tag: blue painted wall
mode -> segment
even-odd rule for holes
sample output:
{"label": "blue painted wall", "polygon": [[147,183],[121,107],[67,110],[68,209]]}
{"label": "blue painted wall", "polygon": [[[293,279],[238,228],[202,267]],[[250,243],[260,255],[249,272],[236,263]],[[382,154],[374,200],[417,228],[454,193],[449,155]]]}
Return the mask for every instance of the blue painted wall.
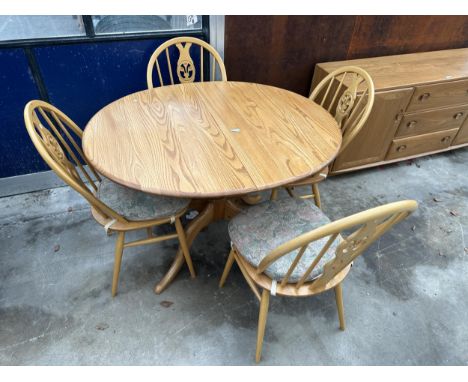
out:
{"label": "blue painted wall", "polygon": [[[88,120],[100,109],[111,102],[126,95],[146,88],[146,70],[149,59],[154,50],[166,39],[119,41],[47,46],[32,48],[34,53],[49,97],[49,101],[71,117],[80,127],[84,128]],[[3,93],[0,99],[0,114],[2,118],[0,125],[0,178],[47,170],[48,168],[38,154],[32,144],[24,126],[23,113],[24,105],[30,100],[39,98],[38,90],[29,69],[27,60],[22,49],[0,49],[0,85]],[[167,73],[166,59],[160,61],[162,71],[166,73],[163,80],[167,84],[171,83]],[[175,69],[178,55],[175,46],[170,52],[172,65]],[[198,63],[199,49],[190,49],[195,63]],[[155,76],[154,84],[158,83]]]}
{"label": "blue painted wall", "polygon": [[47,166],[36,152],[24,125],[23,112],[24,106],[29,100],[38,98],[39,96],[35,82],[29,69],[28,62],[23,49],[0,50],[0,172],[0,177],[4,177],[46,170]]}

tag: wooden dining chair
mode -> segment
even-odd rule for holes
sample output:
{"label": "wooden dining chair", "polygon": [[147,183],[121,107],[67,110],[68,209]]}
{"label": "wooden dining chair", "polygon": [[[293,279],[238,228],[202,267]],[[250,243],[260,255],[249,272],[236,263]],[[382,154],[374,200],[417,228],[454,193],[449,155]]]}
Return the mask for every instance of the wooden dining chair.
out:
{"label": "wooden dining chair", "polygon": [[[296,297],[305,297],[318,294],[334,288],[341,331],[345,328],[342,294],[342,282],[350,270],[353,261],[360,255],[377,239],[393,226],[404,219],[417,208],[418,204],[413,199],[391,203],[367,210],[332,222],[312,201],[296,198],[286,198],[278,201],[268,201],[246,209],[229,222],[229,230],[232,246],[219,286],[223,286],[234,261],[237,263],[244,277],[260,303],[257,340],[256,361],[260,361],[269,303],[270,295],[278,295]],[[262,288],[261,295],[257,287]]]}
{"label": "wooden dining chair", "polygon": [[[32,141],[40,155],[50,167],[63,181],[80,194],[90,203],[92,215],[98,223],[102,225],[108,233],[116,232],[115,258],[112,285],[112,296],[116,295],[123,252],[124,248],[155,243],[165,240],[178,239],[191,275],[195,278],[195,273],[186,240],[186,235],[179,218],[188,210],[189,199],[175,198],[153,195],[125,187],[113,182],[99,174],[85,157],[81,147],[82,130],[67,116],[57,108],[43,101],[34,100],[25,105],[24,116],[26,127]],[[175,232],[159,236],[153,236],[152,228],[164,224],[175,224]],[[129,231],[145,229],[147,233],[147,238],[125,242],[125,234]]]}
{"label": "wooden dining chair", "polygon": [[[368,118],[374,102],[374,84],[369,74],[364,70],[358,67],[352,66],[345,66],[334,71],[327,75],[316,87],[312,92],[309,98],[323,107],[334,116],[342,132],[343,139],[338,155],[346,148],[359,132]],[[317,206],[321,209],[321,204],[320,193],[318,187],[318,183],[322,181],[327,177],[329,170],[327,166],[314,175],[290,184],[285,187],[290,196],[295,196],[294,188],[302,186],[307,186],[311,187],[311,193],[299,196],[304,199],[313,198]],[[278,189],[272,191],[271,198],[276,200]]]}
{"label": "wooden dining chair", "polygon": [[[222,59],[218,52],[209,44],[200,39],[192,37],[177,37],[167,41],[162,44],[155,50],[150,59],[147,68],[147,85],[150,90],[154,87],[153,78],[154,67],[156,67],[157,74],[158,86],[171,85],[179,83],[189,83],[197,81],[202,82],[206,80],[216,81],[217,67],[222,81],[227,81],[226,70]],[[206,78],[205,73],[205,65],[210,65],[210,69],[211,75]],[[163,74],[167,72],[170,82],[167,79],[165,84]],[[198,61],[198,65],[195,64],[194,59]],[[164,53],[163,58],[159,57]],[[205,61],[208,57],[208,62]]]}

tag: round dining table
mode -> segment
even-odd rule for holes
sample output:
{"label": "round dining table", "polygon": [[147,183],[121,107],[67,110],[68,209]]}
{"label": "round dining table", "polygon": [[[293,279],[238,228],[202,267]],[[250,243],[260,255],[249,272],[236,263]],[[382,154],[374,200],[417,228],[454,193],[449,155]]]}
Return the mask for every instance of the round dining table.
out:
{"label": "round dining table", "polygon": [[[191,199],[191,207],[200,213],[186,227],[189,247],[199,232],[213,221],[231,218],[248,206],[241,201],[247,194],[276,188],[313,175],[329,164],[336,156],[340,147],[342,136],[337,122],[327,111],[309,99],[293,92],[271,86],[242,82],[217,81],[211,82],[180,84],[150,89],[134,93],[112,102],[94,115],[85,128],[82,140],[84,154],[97,170],[111,180],[128,187],[148,193]],[[156,293],[162,292],[174,278],[185,262],[180,248],[169,270],[155,288]]]}

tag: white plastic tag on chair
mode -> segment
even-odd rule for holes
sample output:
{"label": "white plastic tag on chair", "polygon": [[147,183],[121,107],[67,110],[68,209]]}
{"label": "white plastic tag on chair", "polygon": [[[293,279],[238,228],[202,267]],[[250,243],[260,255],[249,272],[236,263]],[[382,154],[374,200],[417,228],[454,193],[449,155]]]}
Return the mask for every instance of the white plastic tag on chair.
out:
{"label": "white plastic tag on chair", "polygon": [[186,219],[191,220],[193,220],[197,215],[198,217],[199,212],[195,210],[193,210],[189,211],[186,215]]}
{"label": "white plastic tag on chair", "polygon": [[277,286],[277,282],[276,280],[272,280],[271,289],[270,288],[270,293],[272,296],[276,296]]}
{"label": "white plastic tag on chair", "polygon": [[318,174],[322,177],[325,177],[323,178],[327,177],[327,174],[322,173]]}
{"label": "white plastic tag on chair", "polygon": [[106,224],[105,223],[104,229],[106,233],[107,233],[109,229],[116,221],[116,219],[114,219],[110,221]]}
{"label": "white plastic tag on chair", "polygon": [[171,216],[170,223],[173,224],[175,223],[175,217],[173,216]]}

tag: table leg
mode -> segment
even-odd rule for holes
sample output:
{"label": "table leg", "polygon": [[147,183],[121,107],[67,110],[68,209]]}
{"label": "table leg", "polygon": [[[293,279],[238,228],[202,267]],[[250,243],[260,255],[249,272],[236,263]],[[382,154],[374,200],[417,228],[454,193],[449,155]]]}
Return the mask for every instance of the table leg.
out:
{"label": "table leg", "polygon": [[242,206],[238,201],[238,200],[233,199],[229,199],[225,201],[224,206],[224,214],[223,219],[228,220],[232,219],[234,217],[239,213],[246,207]]}
{"label": "table leg", "polygon": [[260,203],[262,199],[262,195],[259,193],[255,193],[257,194],[249,194],[242,197],[241,198],[242,201],[248,205],[254,205]]}
{"label": "table leg", "polygon": [[[210,224],[214,219],[214,202],[210,201],[195,219],[189,223],[186,230],[187,244],[189,248],[190,248],[195,238],[202,229]],[[158,284],[155,286],[154,291],[156,294],[160,294],[173,280],[185,262],[180,246],[178,251],[168,271]]]}

